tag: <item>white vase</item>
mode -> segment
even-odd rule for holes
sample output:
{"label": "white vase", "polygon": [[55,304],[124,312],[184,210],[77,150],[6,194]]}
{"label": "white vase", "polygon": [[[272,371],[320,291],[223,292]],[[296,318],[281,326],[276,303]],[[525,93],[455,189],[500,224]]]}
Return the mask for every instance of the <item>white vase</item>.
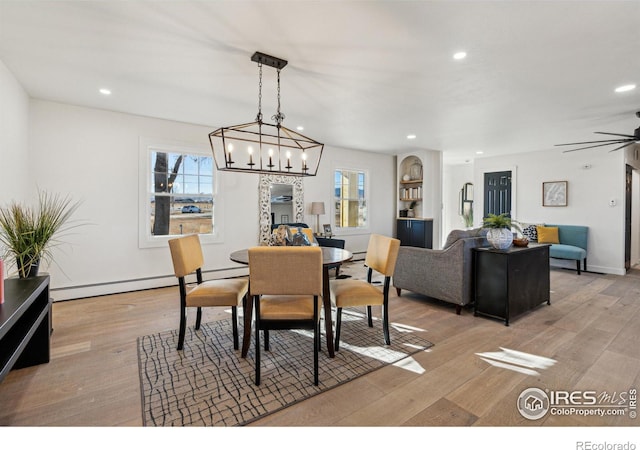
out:
{"label": "white vase", "polygon": [[488,230],[487,235],[487,239],[494,248],[499,249],[506,249],[510,247],[513,241],[513,234],[510,229],[504,228],[493,228]]}

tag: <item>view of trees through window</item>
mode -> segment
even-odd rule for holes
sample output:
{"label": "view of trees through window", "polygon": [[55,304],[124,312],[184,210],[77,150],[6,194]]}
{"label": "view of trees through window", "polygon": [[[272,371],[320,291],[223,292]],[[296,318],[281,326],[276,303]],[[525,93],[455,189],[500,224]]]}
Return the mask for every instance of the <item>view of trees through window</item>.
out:
{"label": "view of trees through window", "polygon": [[150,227],[152,236],[175,235],[196,233],[201,234],[212,233],[214,225],[213,218],[213,160],[211,156],[196,155],[173,152],[152,151],[150,154],[151,176],[149,188],[150,208]]}
{"label": "view of trees through window", "polygon": [[334,188],[335,198],[335,226],[344,228],[349,227],[367,227],[367,209],[365,187],[365,173],[361,171],[339,169],[335,171],[335,184]]}

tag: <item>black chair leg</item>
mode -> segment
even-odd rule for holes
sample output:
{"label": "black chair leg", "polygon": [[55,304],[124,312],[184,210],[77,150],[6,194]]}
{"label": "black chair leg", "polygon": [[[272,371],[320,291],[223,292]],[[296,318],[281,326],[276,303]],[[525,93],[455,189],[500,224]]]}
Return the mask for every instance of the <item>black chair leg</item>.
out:
{"label": "black chair leg", "polygon": [[587,259],[585,256],[584,261],[584,267],[583,269],[586,273],[587,269]]}
{"label": "black chair leg", "polygon": [[195,329],[198,330],[200,329],[201,322],[202,316],[202,309],[201,307],[197,307],[197,312]]}
{"label": "black chair leg", "polygon": [[234,350],[238,350],[239,346],[238,328],[237,311],[237,307],[233,305],[232,310],[232,320],[233,340]]}
{"label": "black chair leg", "polygon": [[269,330],[264,330],[264,337],[265,343],[264,347],[265,351],[270,351],[270,345],[269,334]]}
{"label": "black chair leg", "polygon": [[255,315],[255,365],[255,384],[260,386],[260,318],[259,297],[255,295],[254,299]]}
{"label": "black chair leg", "polygon": [[341,328],[341,324],[342,308],[338,306],[336,314],[336,325],[335,336],[334,351],[338,351],[339,349],[340,336]]}
{"label": "black chair leg", "polygon": [[314,385],[318,386],[319,382],[319,369],[318,371],[319,359],[320,335],[319,324],[319,320],[314,328]]}
{"label": "black chair leg", "polygon": [[180,316],[179,333],[177,350],[182,350],[183,348],[184,341],[186,328],[186,311],[185,307],[181,307]]}
{"label": "black chair leg", "polygon": [[368,325],[369,327],[373,327],[372,313],[372,309],[371,305],[368,305],[367,308]]}
{"label": "black chair leg", "polygon": [[578,260],[576,261],[577,267],[577,274],[580,275],[581,273],[581,264],[580,260]]}
{"label": "black chair leg", "polygon": [[256,343],[255,348],[256,346],[255,353],[255,384],[260,386],[260,332],[258,323],[258,319],[256,319],[255,339]]}
{"label": "black chair leg", "polygon": [[388,304],[386,301],[383,306],[383,329],[385,341],[386,345],[390,345],[389,321],[388,314]]}

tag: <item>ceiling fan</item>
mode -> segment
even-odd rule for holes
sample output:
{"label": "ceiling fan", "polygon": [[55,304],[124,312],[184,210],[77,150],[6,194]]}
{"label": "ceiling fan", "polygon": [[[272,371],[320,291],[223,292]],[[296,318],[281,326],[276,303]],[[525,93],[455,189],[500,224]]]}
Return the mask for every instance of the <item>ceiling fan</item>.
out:
{"label": "ceiling fan", "polygon": [[[640,143],[640,126],[634,130],[633,135],[615,133],[601,132],[595,132],[596,134],[600,134],[618,136],[617,138],[605,140],[584,142],[561,144],[556,144],[556,146],[585,145],[583,144],[597,144],[563,151],[563,153],[610,145],[619,144],[623,144],[609,151],[611,152],[616,151],[635,143]],[[635,113],[638,118],[640,118],[640,111]]]}

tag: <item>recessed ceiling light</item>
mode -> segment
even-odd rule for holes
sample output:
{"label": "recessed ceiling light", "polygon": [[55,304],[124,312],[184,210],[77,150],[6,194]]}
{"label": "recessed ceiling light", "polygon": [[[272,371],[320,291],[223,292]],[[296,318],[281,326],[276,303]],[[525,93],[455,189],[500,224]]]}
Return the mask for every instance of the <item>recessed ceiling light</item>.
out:
{"label": "recessed ceiling light", "polygon": [[636,88],[636,85],[634,84],[630,84],[626,85],[620,86],[615,89],[615,92],[624,92],[632,90]]}
{"label": "recessed ceiling light", "polygon": [[298,126],[295,128],[299,131],[303,131],[304,129],[304,127],[302,126]]}
{"label": "recessed ceiling light", "polygon": [[111,95],[111,90],[110,90],[106,88],[102,88],[98,91],[103,95]]}
{"label": "recessed ceiling light", "polygon": [[465,53],[467,52],[462,51],[455,53],[453,56],[453,58],[457,60],[461,60],[465,58],[466,58],[467,54]]}
{"label": "recessed ceiling light", "polygon": [[408,136],[407,134],[407,139],[416,139],[417,136],[414,134],[409,134]]}
{"label": "recessed ceiling light", "polygon": [[482,151],[475,151],[477,152],[475,153],[479,155],[485,153]]}

